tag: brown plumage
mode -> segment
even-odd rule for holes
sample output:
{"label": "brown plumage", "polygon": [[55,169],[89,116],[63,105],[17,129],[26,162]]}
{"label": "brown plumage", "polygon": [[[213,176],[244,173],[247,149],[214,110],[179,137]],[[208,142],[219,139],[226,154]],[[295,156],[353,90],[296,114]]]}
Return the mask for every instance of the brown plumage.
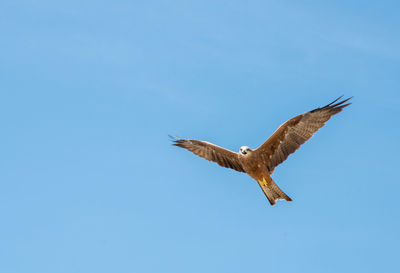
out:
{"label": "brown plumage", "polygon": [[295,117],[282,124],[272,135],[268,140],[255,150],[245,146],[240,147],[240,152],[236,153],[205,141],[181,139],[175,139],[173,145],[187,149],[195,154],[208,160],[218,163],[220,166],[233,169],[237,171],[246,173],[257,181],[272,206],[276,200],[282,199],[283,200],[292,201],[276,184],[270,176],[278,165],[285,161],[289,155],[293,153],[305,142],[334,115],[338,113],[345,107],[352,103],[346,103],[350,98],[340,101],[341,97],[323,107],[318,108]]}

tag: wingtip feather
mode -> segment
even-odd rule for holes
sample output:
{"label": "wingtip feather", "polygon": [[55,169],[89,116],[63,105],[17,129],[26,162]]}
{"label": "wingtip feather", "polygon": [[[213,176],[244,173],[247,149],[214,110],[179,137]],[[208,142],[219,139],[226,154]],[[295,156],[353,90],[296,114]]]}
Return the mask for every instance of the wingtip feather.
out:
{"label": "wingtip feather", "polygon": [[345,103],[349,101],[349,100],[353,98],[353,96],[343,100],[339,101],[343,96],[344,95],[342,95],[330,103],[326,105],[323,107],[317,108],[311,111],[312,112],[313,112],[321,110],[341,110],[345,107],[351,104],[352,103],[343,104]]}
{"label": "wingtip feather", "polygon": [[171,145],[179,147],[183,147],[183,145],[185,141],[185,140],[178,138],[180,137],[175,136],[175,137],[171,135],[168,135],[170,139],[172,142],[172,144]]}
{"label": "wingtip feather", "polygon": [[327,105],[322,108],[326,107],[329,107],[330,106],[339,100],[344,96],[342,95],[340,96],[336,99]]}

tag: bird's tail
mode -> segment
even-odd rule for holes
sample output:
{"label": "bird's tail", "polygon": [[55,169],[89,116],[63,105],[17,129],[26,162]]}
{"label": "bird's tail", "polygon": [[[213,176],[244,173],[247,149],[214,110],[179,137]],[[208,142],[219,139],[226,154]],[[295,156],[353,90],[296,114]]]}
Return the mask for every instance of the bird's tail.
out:
{"label": "bird's tail", "polygon": [[275,205],[275,201],[277,200],[281,200],[292,201],[292,199],[283,192],[270,177],[265,177],[267,178],[263,178],[263,180],[259,180],[257,181],[266,196],[269,201],[271,205]]}

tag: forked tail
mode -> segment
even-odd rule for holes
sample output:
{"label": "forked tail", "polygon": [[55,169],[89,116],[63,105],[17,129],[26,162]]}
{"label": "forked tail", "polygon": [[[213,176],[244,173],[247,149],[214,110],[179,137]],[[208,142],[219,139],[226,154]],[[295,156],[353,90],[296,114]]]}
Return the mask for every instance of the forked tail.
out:
{"label": "forked tail", "polygon": [[292,201],[292,199],[283,192],[270,177],[267,177],[262,180],[257,181],[266,196],[269,201],[271,205],[275,205],[276,201],[277,200],[281,200]]}

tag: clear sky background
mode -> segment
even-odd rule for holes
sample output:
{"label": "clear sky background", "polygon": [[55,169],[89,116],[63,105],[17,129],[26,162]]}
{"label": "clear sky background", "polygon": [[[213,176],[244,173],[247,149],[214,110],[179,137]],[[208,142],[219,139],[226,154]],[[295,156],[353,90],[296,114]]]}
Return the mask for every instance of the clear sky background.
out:
{"label": "clear sky background", "polygon": [[[0,273],[57,273],[238,272],[328,272],[400,272],[399,166],[400,110],[400,26],[399,1],[83,1],[6,0],[0,2],[0,122],[1,126],[0,181]],[[294,201],[290,203],[281,201],[272,208],[256,183],[246,175],[216,165],[170,145],[168,134],[209,141],[236,151],[243,145],[255,148],[266,140],[281,123],[296,115],[328,103],[342,94],[354,97],[352,105],[336,116],[309,141],[283,164],[276,168],[273,178]]]}

